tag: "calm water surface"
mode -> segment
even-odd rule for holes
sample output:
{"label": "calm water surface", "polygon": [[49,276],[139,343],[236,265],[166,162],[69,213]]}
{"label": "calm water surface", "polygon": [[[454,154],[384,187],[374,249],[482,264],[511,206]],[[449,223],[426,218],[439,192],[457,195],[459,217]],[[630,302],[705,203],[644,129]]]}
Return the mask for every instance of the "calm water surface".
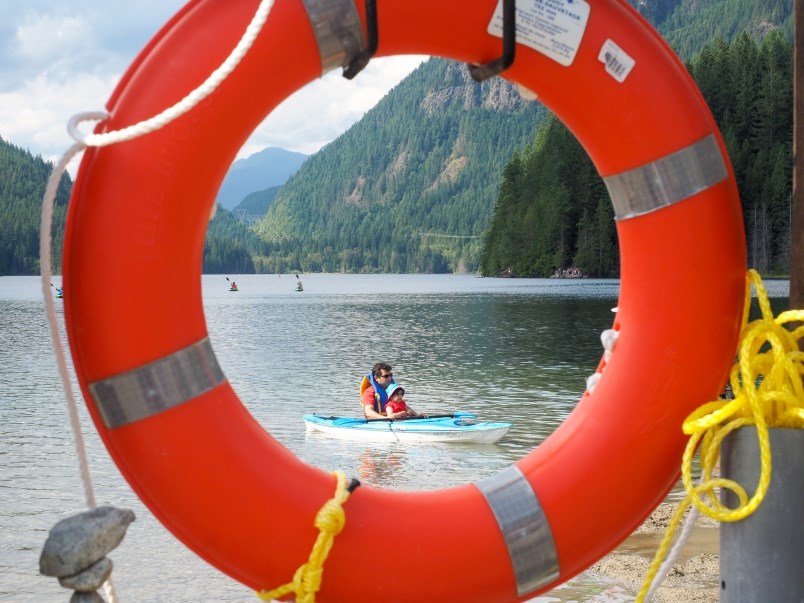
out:
{"label": "calm water surface", "polygon": [[[241,290],[231,294],[224,276],[203,276],[204,307],[212,344],[222,368],[246,407],[268,431],[304,461],[326,470],[341,469],[373,486],[401,490],[435,489],[476,481],[509,466],[546,438],[573,409],[600,357],[599,332],[611,326],[619,282],[607,280],[483,279],[470,276],[426,275],[303,275],[304,293],[295,292],[293,275],[233,275]],[[0,282],[0,602],[66,602],[70,592],[38,574],[38,557],[48,531],[57,520],[86,509],[72,437],[36,277],[1,277]],[[121,545],[110,555],[116,566],[113,574],[122,602],[256,601],[254,594],[204,563],[166,532],[128,487],[106,453],[82,405],[80,409],[98,503],[132,508],[138,516]],[[415,409],[432,412],[471,410],[487,420],[511,420],[515,427],[498,444],[406,446],[349,443],[305,434],[301,414],[313,411],[352,416],[360,412],[357,389],[360,379],[379,358],[389,361]],[[777,310],[785,307],[788,281],[767,282]],[[578,599],[584,584],[573,590],[564,588],[536,600],[559,601]],[[62,300],[56,300],[61,321]]]}

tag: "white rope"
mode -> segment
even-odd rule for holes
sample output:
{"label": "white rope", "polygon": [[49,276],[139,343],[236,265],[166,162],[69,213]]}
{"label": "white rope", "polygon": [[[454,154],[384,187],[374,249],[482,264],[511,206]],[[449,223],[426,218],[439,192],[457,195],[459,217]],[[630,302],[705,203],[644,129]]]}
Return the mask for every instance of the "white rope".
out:
{"label": "white rope", "polygon": [[[70,422],[79,463],[79,471],[84,490],[87,507],[93,511],[97,505],[90,472],[88,457],[79,419],[77,403],[70,380],[63,343],[58,326],[53,297],[50,291],[52,275],[52,260],[50,235],[52,226],[53,207],[59,184],[67,166],[74,156],[86,147],[80,143],[74,143],[54,167],[49,177],[43,198],[40,226],[40,252],[41,284],[47,318],[61,382],[64,390]],[[111,576],[103,584],[104,591],[110,603],[117,603],[118,598]]]}
{"label": "white rope", "polygon": [[686,519],[681,532],[653,579],[650,587],[645,597],[645,601],[651,601],[658,589],[664,581],[678,558],[692,532],[695,523],[700,513],[697,507],[693,505]]}
{"label": "white rope", "polygon": [[[619,336],[619,331],[612,329],[607,329],[603,331],[602,330],[600,338],[604,349],[603,357],[604,365],[602,370],[605,370],[605,366],[609,361]],[[589,394],[593,393],[602,376],[602,371],[600,372],[596,372],[589,376],[586,381],[586,390]]]}
{"label": "white rope", "polygon": [[95,509],[96,504],[91,481],[85,446],[78,417],[77,406],[68,372],[62,341],[58,326],[53,298],[50,289],[52,274],[50,233],[52,225],[53,204],[60,181],[68,163],[75,155],[83,150],[84,146],[76,142],[71,147],[54,167],[49,178],[44,194],[40,227],[40,251],[41,285],[52,343],[56,356],[59,373],[67,401],[69,418],[73,432],[80,465],[80,473],[84,488],[87,505],[90,510]]}
{"label": "white rope", "polygon": [[231,73],[250,49],[263,26],[275,0],[262,0],[255,14],[241,39],[228,57],[202,84],[173,106],[150,118],[119,130],[100,134],[90,134],[83,136],[76,128],[76,123],[71,120],[68,125],[68,132],[74,140],[87,146],[99,147],[133,139],[161,128],[190,110],[215,90]]}
{"label": "white rope", "polygon": [[[40,256],[41,282],[46,314],[61,381],[64,390],[79,463],[80,474],[84,489],[87,506],[91,511],[97,507],[89,466],[88,457],[78,415],[78,406],[73,390],[67,366],[66,355],[57,320],[53,298],[50,289],[52,278],[52,261],[51,234],[54,203],[59,184],[69,162],[87,147],[99,147],[133,139],[161,128],[189,111],[210,94],[229,76],[249,50],[266,21],[275,0],[262,0],[255,14],[239,42],[224,62],[197,88],[176,104],[153,117],[116,131],[84,136],[78,131],[78,124],[85,121],[106,120],[110,116],[105,112],[86,112],[75,115],[68,122],[68,133],[76,142],[64,153],[51,172],[43,197],[40,227]],[[104,583],[104,589],[110,603],[116,603],[118,599],[111,578]]]}

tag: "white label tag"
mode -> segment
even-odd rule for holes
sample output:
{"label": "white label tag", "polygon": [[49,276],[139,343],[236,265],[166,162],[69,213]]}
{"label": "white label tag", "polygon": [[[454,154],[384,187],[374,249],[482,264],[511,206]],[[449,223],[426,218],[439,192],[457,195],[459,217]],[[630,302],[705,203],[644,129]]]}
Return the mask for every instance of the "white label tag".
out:
{"label": "white label tag", "polygon": [[605,41],[597,58],[605,64],[606,71],[617,81],[621,84],[628,77],[635,64],[635,60],[626,53],[615,43],[610,39]]}
{"label": "white label tag", "polygon": [[[516,6],[516,19],[517,41],[538,51],[564,66],[572,65],[588,21],[590,10],[589,4],[584,0],[518,0]],[[502,0],[499,1],[487,29],[488,33],[502,38],[503,25],[502,12]]]}

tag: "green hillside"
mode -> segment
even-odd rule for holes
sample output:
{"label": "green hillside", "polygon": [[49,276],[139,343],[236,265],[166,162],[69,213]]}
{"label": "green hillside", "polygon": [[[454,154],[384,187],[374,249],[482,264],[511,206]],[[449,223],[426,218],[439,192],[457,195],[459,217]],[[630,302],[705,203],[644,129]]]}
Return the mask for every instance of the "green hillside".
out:
{"label": "green hillside", "polygon": [[[0,137],[0,275],[30,275],[39,273],[39,228],[43,195],[52,166],[49,162],[7,142]],[[72,183],[69,175],[65,174],[60,183],[55,203],[53,222],[53,255],[52,262],[55,272],[60,271],[65,214]]]}
{"label": "green hillside", "polygon": [[476,268],[481,236],[488,224],[501,170],[513,153],[528,143],[547,112],[540,105],[523,101],[513,87],[497,77],[480,85],[471,80],[464,65],[440,59],[430,59],[404,80],[347,132],[308,160],[280,190],[265,217],[257,226],[257,233],[270,244],[271,256],[261,259],[258,269],[280,272],[298,268],[307,271],[384,272],[442,272]]}
{"label": "green hillside", "polygon": [[[743,208],[749,265],[763,274],[785,274],[789,272],[791,215],[793,107],[792,45],[779,30],[772,30],[759,45],[745,32],[728,45],[722,37],[705,47],[688,67],[710,107],[723,136],[734,169]],[[601,179],[573,136],[553,117],[540,130],[536,140],[521,157],[516,155],[505,169],[503,183],[497,200],[492,225],[486,235],[481,272],[491,275],[547,277],[562,269],[576,268],[588,276],[612,277],[619,274],[619,259],[610,200]]]}
{"label": "green hillside", "polygon": [[[39,273],[39,228],[44,190],[52,168],[52,164],[0,138],[0,275],[33,275]],[[205,244],[203,269],[205,273],[253,273],[255,269],[252,257],[266,253],[265,245],[247,227],[235,220],[231,212],[219,207],[216,217],[211,221]],[[64,173],[57,194],[53,216],[52,263],[54,273],[60,273],[66,209],[72,185],[69,174]]]}
{"label": "green hillside", "polygon": [[266,246],[248,227],[234,217],[232,212],[218,205],[215,217],[210,222],[205,241],[203,259],[202,272],[206,274],[247,274],[255,272],[255,268],[253,258],[266,252]]}
{"label": "green hillside", "polygon": [[[532,266],[561,266],[573,262],[591,266],[594,253],[599,275],[617,271],[616,241],[602,225],[610,216],[604,191],[599,195],[594,173],[587,173],[587,161],[538,103],[524,103],[513,87],[497,77],[480,85],[470,80],[464,66],[434,58],[418,68],[351,129],[309,159],[270,201],[273,190],[252,196],[236,212],[242,219],[269,207],[264,217],[252,229],[223,209],[211,223],[204,252],[205,272],[294,271],[408,272],[474,271],[496,254],[482,248],[499,199],[516,191],[508,177],[521,170],[531,179],[540,139],[562,147],[563,158],[549,173],[571,180],[567,187],[553,187],[559,197],[543,196],[544,207],[562,207],[568,190],[574,203],[571,233],[553,259],[532,260],[538,255],[514,231],[535,208],[523,207],[514,216],[506,249],[513,261],[486,265],[491,273],[516,266],[529,274]],[[768,273],[786,270],[790,234],[785,232],[785,211],[789,220],[791,149],[788,116],[792,91],[790,40],[792,33],[792,0],[629,0],[687,61],[723,130],[744,200],[750,265]],[[35,274],[38,270],[38,232],[41,198],[51,165],[0,138],[0,274]],[[54,267],[59,271],[65,209],[71,183],[66,175],[59,191],[54,226]],[[778,32],[775,43],[750,50],[747,45],[761,43],[771,31]],[[597,247],[580,247],[591,232],[603,237]],[[548,227],[537,238],[550,249]],[[587,189],[577,186],[580,177],[589,178]],[[610,249],[604,262],[600,249]],[[732,43],[741,32],[747,35]]]}
{"label": "green hillside", "polygon": [[243,215],[247,219],[254,217],[259,218],[265,214],[268,208],[273,202],[281,186],[273,186],[266,189],[248,194],[233,210],[234,213]]}
{"label": "green hillside", "polygon": [[[573,206],[569,241],[561,238],[563,250],[537,262],[540,275],[549,267],[563,267],[575,260],[579,222],[583,220],[585,233],[594,220],[611,254],[604,262],[598,257],[596,274],[616,274],[618,262],[613,224],[603,228],[603,221],[611,219],[608,197],[593,169],[584,188],[576,175],[589,173],[589,160],[552,124],[548,133],[538,130],[549,114],[538,103],[524,104],[512,86],[497,78],[479,85],[468,78],[465,66],[433,58],[411,74],[358,123],[330,145],[309,159],[298,173],[281,189],[256,231],[268,243],[269,255],[254,262],[258,271],[434,272],[478,270],[484,234],[489,227],[503,172],[511,157],[531,157],[539,138],[559,136],[564,154],[549,153],[563,165],[551,174],[563,174],[565,187],[553,186],[559,197],[569,193]],[[758,41],[769,31],[781,32],[783,37],[792,32],[792,3],[773,0],[640,0],[631,3],[656,26],[682,57],[689,60],[719,35],[722,44],[741,32]],[[510,218],[515,228],[523,225],[527,213],[544,217],[532,207],[523,207]],[[562,207],[566,200],[542,194],[544,207]],[[783,252],[775,251],[767,267],[783,265]],[[533,250],[509,248],[516,240],[512,233],[506,251],[533,255]],[[539,233],[540,245],[547,245],[553,234]],[[752,75],[744,83],[751,86],[764,85]],[[538,217],[530,226],[538,230],[544,225]],[[717,91],[712,91],[712,105],[718,105]],[[702,67],[698,76],[706,80],[706,67]],[[739,68],[732,65],[729,71],[737,77]]]}
{"label": "green hillside", "polygon": [[781,30],[785,37],[792,40],[793,28],[793,0],[674,0],[667,3],[676,5],[670,10],[665,10],[662,14],[664,18],[653,22],[659,32],[682,59],[688,60],[694,57],[704,46],[719,36],[727,41],[733,39],[742,33],[746,33],[758,42],[771,30]]}

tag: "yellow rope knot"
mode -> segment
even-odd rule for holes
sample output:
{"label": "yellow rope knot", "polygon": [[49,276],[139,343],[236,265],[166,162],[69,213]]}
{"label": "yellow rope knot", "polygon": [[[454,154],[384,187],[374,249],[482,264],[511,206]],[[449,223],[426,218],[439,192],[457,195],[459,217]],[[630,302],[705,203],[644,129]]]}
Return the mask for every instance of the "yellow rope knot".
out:
{"label": "yellow rope knot", "polygon": [[[785,325],[804,322],[804,310],[787,311],[774,318],[765,288],[757,272],[751,269],[748,273],[742,331],[740,337],[738,360],[730,374],[730,382],[734,395],[734,400],[718,400],[704,405],[692,413],[683,424],[683,432],[690,436],[682,460],[682,478],[687,495],[701,512],[719,521],[737,521],[751,514],[762,502],[769,486],[771,471],[769,427],[804,428],[804,356],[798,342],[804,335],[804,327],[799,326],[791,330]],[[759,481],[754,495],[749,499],[744,488],[732,480],[712,478],[712,472],[718,460],[721,442],[732,431],[747,425],[756,425],[759,443],[761,468]],[[740,505],[734,509],[723,506],[716,494],[715,488],[729,488],[740,498]],[[692,458],[699,443],[703,478],[698,486],[693,486],[691,474]],[[752,286],[756,289],[761,315],[759,319],[747,323]],[[708,504],[701,496],[708,497]]]}
{"label": "yellow rope knot", "polygon": [[316,517],[315,523],[315,527],[322,531],[332,534],[334,536],[341,532],[345,524],[345,513],[340,503],[334,499],[330,499],[319,511]]}
{"label": "yellow rope knot", "polygon": [[296,603],[314,603],[316,594],[321,586],[323,575],[323,568],[319,567],[314,567],[309,562],[299,567],[294,575],[293,583],[296,594],[297,592]]}
{"label": "yellow rope knot", "polygon": [[[718,400],[704,404],[688,416],[682,427],[684,433],[690,436],[682,458],[682,479],[687,496],[677,507],[635,602],[642,602],[669,547],[672,535],[681,521],[685,510],[693,503],[702,513],[720,521],[738,521],[750,515],[762,502],[770,485],[771,465],[769,427],[804,428],[804,356],[799,345],[804,333],[804,323],[804,310],[792,310],[783,312],[774,318],[765,287],[757,271],[748,270],[744,310],[737,361],[730,373],[730,383],[734,396],[734,400]],[[732,431],[747,425],[756,425],[760,454],[760,476],[754,495],[750,498],[743,486],[729,479],[712,477],[719,455],[721,442]],[[739,500],[738,506],[732,510],[721,503],[715,490],[725,488],[733,491]],[[698,485],[692,484],[692,458],[699,445],[702,473]],[[761,315],[758,319],[748,324],[752,287],[756,289]]]}
{"label": "yellow rope knot", "polygon": [[350,493],[344,473],[336,470],[333,474],[337,479],[336,493],[333,498],[327,501],[317,513],[314,524],[319,531],[318,535],[307,562],[301,565],[296,571],[291,582],[270,591],[263,590],[256,593],[260,599],[268,601],[282,597],[292,592],[296,593],[296,603],[314,603],[316,594],[320,589],[323,578],[323,565],[333,545],[335,536],[340,533],[345,525],[345,513],[342,505],[349,497]]}

